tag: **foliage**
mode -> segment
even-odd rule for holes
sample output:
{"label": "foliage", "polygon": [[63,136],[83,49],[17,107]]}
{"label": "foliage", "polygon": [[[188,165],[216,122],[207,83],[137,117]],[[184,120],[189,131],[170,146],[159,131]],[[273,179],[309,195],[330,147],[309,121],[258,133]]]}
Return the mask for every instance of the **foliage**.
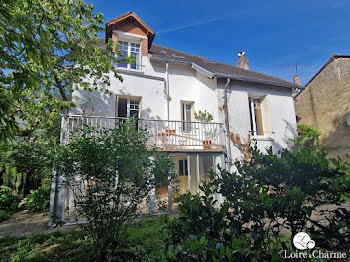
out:
{"label": "foliage", "polygon": [[10,213],[10,212],[3,210],[0,209],[0,222],[7,219],[11,214]]}
{"label": "foliage", "polygon": [[319,138],[321,134],[316,128],[310,125],[306,125],[298,124],[297,128],[298,136],[291,140],[294,142],[295,146],[301,146],[306,147],[312,150],[320,149],[319,148],[320,144],[319,143]]}
{"label": "foliage", "polygon": [[37,129],[28,136],[18,137],[10,143],[0,143],[0,177],[3,185],[7,185],[11,187],[24,197],[29,193],[31,189],[36,189],[41,185],[43,180],[51,177],[53,162],[53,158],[56,146],[59,142],[59,121],[57,121],[53,127],[45,129]]}
{"label": "foliage", "polygon": [[91,245],[91,240],[84,231],[74,231],[70,233],[64,234],[58,231],[56,231],[49,234],[43,234],[31,235],[24,237],[12,237],[8,236],[0,239],[0,260],[3,261],[83,261],[93,261],[95,256],[94,251]]}
{"label": "foliage", "polygon": [[15,192],[10,188],[6,186],[0,186],[0,210],[13,211],[17,209],[18,209],[19,199]]}
{"label": "foliage", "polygon": [[169,182],[173,184],[173,188],[176,188],[178,182],[177,179],[177,174],[174,163],[171,156],[168,152],[158,151],[160,152],[155,152],[154,154],[153,165],[154,163],[153,171],[155,183],[155,188],[157,189],[163,187],[168,186]]}
{"label": "foliage", "polygon": [[[331,246],[325,244],[320,247],[329,250],[348,250],[350,246],[348,233],[349,229],[349,211],[341,207],[330,210],[329,205],[333,204],[338,205],[344,203],[343,192],[349,192],[349,183],[345,185],[340,184],[341,179],[347,176],[338,168],[330,168],[324,152],[311,150],[300,146],[294,151],[282,150],[275,154],[270,147],[265,155],[254,146],[250,148],[251,157],[249,161],[244,160],[235,162],[237,173],[230,173],[225,170],[220,170],[220,174],[210,173],[210,180],[201,185],[201,194],[185,194],[179,198],[179,217],[168,221],[165,231],[167,246],[168,250],[175,252],[177,260],[186,261],[267,261],[279,259],[281,250],[291,250],[292,237],[298,232],[302,231],[311,233],[313,239],[328,238],[332,232],[338,241]],[[322,225],[311,215],[317,213],[325,215],[329,220],[328,225]],[[291,239],[287,241],[281,237],[282,230],[289,230]]]}
{"label": "foliage", "polygon": [[60,0],[56,1],[44,0],[3,0],[0,9],[0,44],[1,48],[0,53],[0,139],[13,138],[18,131],[19,126],[15,116],[25,120],[26,124],[25,130],[30,131],[43,124],[52,123],[53,118],[57,117],[59,112],[68,110],[73,105],[69,102],[71,91],[75,88],[82,87],[89,90],[93,88],[106,91],[105,87],[110,85],[110,71],[116,77],[121,80],[120,76],[116,73],[115,64],[121,60],[131,62],[134,58],[122,58],[118,48],[114,47],[111,40],[103,50],[97,46],[99,32],[103,31],[103,14],[95,14],[91,4],[87,4],[82,0]]}
{"label": "foliage", "polygon": [[196,120],[202,122],[211,122],[213,119],[213,115],[208,112],[205,110],[203,111],[199,110],[198,114],[196,111],[194,114]]}
{"label": "foliage", "polygon": [[37,212],[48,211],[50,202],[50,200],[51,184],[47,182],[42,185],[37,189],[33,190],[30,190],[30,195],[25,198],[19,203],[19,207],[22,207],[27,210],[31,213]]}
{"label": "foliage", "polygon": [[[63,146],[57,161],[57,172],[66,178],[67,184],[74,194],[74,202],[78,211],[89,221],[86,228],[94,240],[101,259],[108,260],[115,257],[121,246],[127,229],[130,224],[140,213],[141,209],[145,207],[144,203],[150,191],[155,185],[155,169],[151,159],[155,151],[147,146],[148,134],[146,130],[136,130],[136,119],[132,119],[120,124],[114,129],[95,129],[87,127],[68,144]],[[86,180],[88,187],[83,186]]]}
{"label": "foliage", "polygon": [[[8,236],[0,239],[0,261],[78,261],[86,262],[91,261],[97,261],[98,258],[96,250],[93,244],[93,240],[90,236],[87,231],[80,230],[67,233],[56,231],[49,234],[40,234],[21,237],[12,237]],[[134,221],[126,234],[126,238],[123,243],[122,250],[116,259],[119,261],[162,261],[162,254],[164,250],[164,243],[159,237],[162,225],[162,220],[158,219],[142,219]]]}
{"label": "foliage", "polygon": [[20,200],[17,194],[10,188],[4,185],[0,186],[0,221],[2,221],[8,218],[12,213],[18,209],[18,207]]}

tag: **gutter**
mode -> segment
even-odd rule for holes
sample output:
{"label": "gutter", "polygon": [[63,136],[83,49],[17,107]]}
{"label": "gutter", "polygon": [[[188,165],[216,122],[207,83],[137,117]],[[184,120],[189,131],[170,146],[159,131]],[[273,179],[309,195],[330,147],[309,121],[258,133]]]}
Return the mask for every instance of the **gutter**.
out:
{"label": "gutter", "polygon": [[160,58],[156,57],[151,57],[151,61],[155,61],[169,63],[188,65],[210,78],[216,77],[221,78],[229,78],[234,80],[245,81],[249,82],[265,84],[275,86],[293,89],[297,88],[302,89],[306,89],[302,86],[299,86],[292,83],[278,83],[273,81],[254,78],[236,75],[232,75],[215,72],[212,72],[194,63],[189,62],[185,61],[181,61],[177,60]]}
{"label": "gutter", "polygon": [[165,82],[165,78],[156,76],[148,75],[144,74],[144,72],[142,71],[135,71],[120,69],[116,69],[116,71],[118,74],[122,74],[136,76],[149,79],[163,81]]}
{"label": "gutter", "polygon": [[228,109],[228,105],[227,92],[227,88],[230,83],[231,78],[227,78],[227,83],[225,84],[224,91],[225,109],[225,119],[227,138],[227,150],[228,152],[227,157],[228,159],[227,164],[228,164],[227,168],[230,168],[231,166],[231,151],[230,134],[229,122]]}
{"label": "gutter", "polygon": [[289,88],[293,89],[296,88],[304,89],[304,87],[292,84],[284,83],[286,84],[281,83],[277,83],[273,81],[265,80],[254,78],[241,76],[235,75],[230,75],[219,73],[214,73],[215,76],[221,78],[229,78],[235,80],[251,82],[264,84],[282,87]]}
{"label": "gutter", "polygon": [[194,63],[192,63],[191,67],[197,71],[201,73],[211,79],[215,76],[214,75],[213,73],[198,65]]}

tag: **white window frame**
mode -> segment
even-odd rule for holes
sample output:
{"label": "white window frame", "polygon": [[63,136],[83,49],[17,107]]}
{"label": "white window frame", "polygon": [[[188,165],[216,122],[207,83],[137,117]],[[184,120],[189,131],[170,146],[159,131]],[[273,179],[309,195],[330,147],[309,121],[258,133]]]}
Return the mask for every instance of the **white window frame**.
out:
{"label": "white window frame", "polygon": [[[254,107],[254,103],[253,99],[260,99],[258,98],[249,96],[248,100],[250,103],[250,120],[254,123],[251,123],[251,128],[252,126],[253,130],[251,130],[253,136],[257,136],[257,129],[256,122],[255,118],[256,119]],[[264,125],[263,123],[262,130],[263,128],[263,134],[264,132]]]}
{"label": "white window frame", "polygon": [[[251,130],[251,134],[253,137],[260,138],[264,138],[273,139],[273,132],[270,130],[266,130],[266,128],[270,128],[271,130],[271,124],[270,120],[268,106],[266,109],[267,103],[267,95],[248,94],[248,100],[250,103],[250,111],[249,113],[251,117],[250,121],[252,121],[253,130]],[[255,117],[254,103],[253,99],[260,99],[260,103],[261,109],[260,107],[262,122],[262,133],[264,133],[259,135],[257,134],[256,115]],[[267,113],[268,115],[265,114]]]}
{"label": "white window frame", "polygon": [[[194,102],[185,101],[181,101],[181,121],[186,122],[193,122],[194,114]],[[183,132],[191,132],[193,128],[191,123],[185,124],[187,123],[183,123],[184,125],[182,129]],[[187,119],[186,110],[186,105],[190,106],[191,119],[189,120]]]}
{"label": "white window frame", "polygon": [[119,103],[119,99],[126,99],[127,101],[127,106],[126,110],[127,112],[127,116],[125,117],[130,117],[130,111],[132,110],[136,110],[134,109],[135,108],[131,109],[132,106],[130,102],[133,101],[137,101],[138,103],[138,116],[136,117],[140,118],[141,106],[141,98],[139,97],[131,97],[117,96],[116,114],[117,117],[121,117],[118,115]]}
{"label": "white window frame", "polygon": [[127,49],[127,57],[129,57],[131,56],[131,52],[132,44],[139,45],[138,49],[139,47],[138,59],[135,59],[136,68],[131,68],[131,64],[126,64],[126,67],[120,67],[118,64],[118,68],[123,68],[131,70],[141,70],[142,66],[141,64],[142,58],[142,42],[134,41],[126,39],[118,39],[118,45],[120,41],[121,42],[127,43],[128,48]]}

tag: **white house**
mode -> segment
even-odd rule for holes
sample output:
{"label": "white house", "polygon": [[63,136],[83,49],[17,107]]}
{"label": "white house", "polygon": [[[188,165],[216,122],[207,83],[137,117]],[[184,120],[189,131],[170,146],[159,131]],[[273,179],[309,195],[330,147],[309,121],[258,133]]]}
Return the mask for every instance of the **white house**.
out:
{"label": "white house", "polygon": [[[84,121],[105,126],[112,126],[117,119],[136,115],[140,120],[141,125],[148,128],[152,136],[151,142],[160,149],[171,153],[180,177],[180,191],[197,192],[200,181],[206,178],[208,170],[218,165],[230,167],[230,163],[241,156],[240,152],[229,139],[229,133],[239,134],[244,140],[250,135],[255,139],[261,149],[272,146],[276,150],[286,147],[291,138],[296,134],[296,122],[292,92],[298,85],[278,78],[249,70],[248,60],[242,53],[236,67],[152,43],[156,33],[132,11],[111,21],[106,24],[106,39],[101,40],[99,45],[102,49],[109,38],[118,43],[121,51],[125,56],[134,55],[136,64],[118,64],[118,70],[124,81],[112,78],[109,94],[95,92],[75,91],[72,95],[77,107],[71,114],[63,118],[62,129],[62,141],[67,142],[70,130],[74,124]],[[211,122],[197,122],[194,114],[205,110],[214,116]],[[167,188],[156,193],[160,195],[167,194]],[[69,192],[60,194],[68,200]],[[69,206],[69,201],[65,200],[66,206]]]}

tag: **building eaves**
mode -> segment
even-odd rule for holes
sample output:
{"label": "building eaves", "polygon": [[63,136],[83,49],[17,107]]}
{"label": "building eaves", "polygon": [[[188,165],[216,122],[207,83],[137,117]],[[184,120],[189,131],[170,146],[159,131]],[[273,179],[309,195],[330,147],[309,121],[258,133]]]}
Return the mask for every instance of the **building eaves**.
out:
{"label": "building eaves", "polygon": [[297,88],[301,89],[304,88],[296,84],[279,78],[249,70],[247,70],[213,60],[194,55],[188,53],[165,47],[153,44],[150,50],[151,60],[155,61],[159,61],[172,63],[185,64],[192,66],[194,64],[196,68],[201,72],[209,75],[208,77],[212,78],[212,75],[221,78],[229,78],[237,80],[258,83],[266,84],[275,86],[291,88]]}
{"label": "building eaves", "polygon": [[106,25],[107,25],[111,24],[116,23],[125,19],[131,16],[133,17],[149,31],[150,33],[155,34],[153,30],[138,16],[135,12],[131,11],[123,15],[113,19],[106,23]]}
{"label": "building eaves", "polygon": [[257,83],[263,84],[276,86],[281,87],[292,88],[290,89],[298,88],[303,89],[304,87],[293,84],[294,83],[289,84],[285,83],[277,83],[273,81],[259,79],[257,78],[248,77],[235,75],[228,75],[220,73],[214,73],[215,76],[219,78],[229,78],[233,80],[244,81],[248,82]]}

